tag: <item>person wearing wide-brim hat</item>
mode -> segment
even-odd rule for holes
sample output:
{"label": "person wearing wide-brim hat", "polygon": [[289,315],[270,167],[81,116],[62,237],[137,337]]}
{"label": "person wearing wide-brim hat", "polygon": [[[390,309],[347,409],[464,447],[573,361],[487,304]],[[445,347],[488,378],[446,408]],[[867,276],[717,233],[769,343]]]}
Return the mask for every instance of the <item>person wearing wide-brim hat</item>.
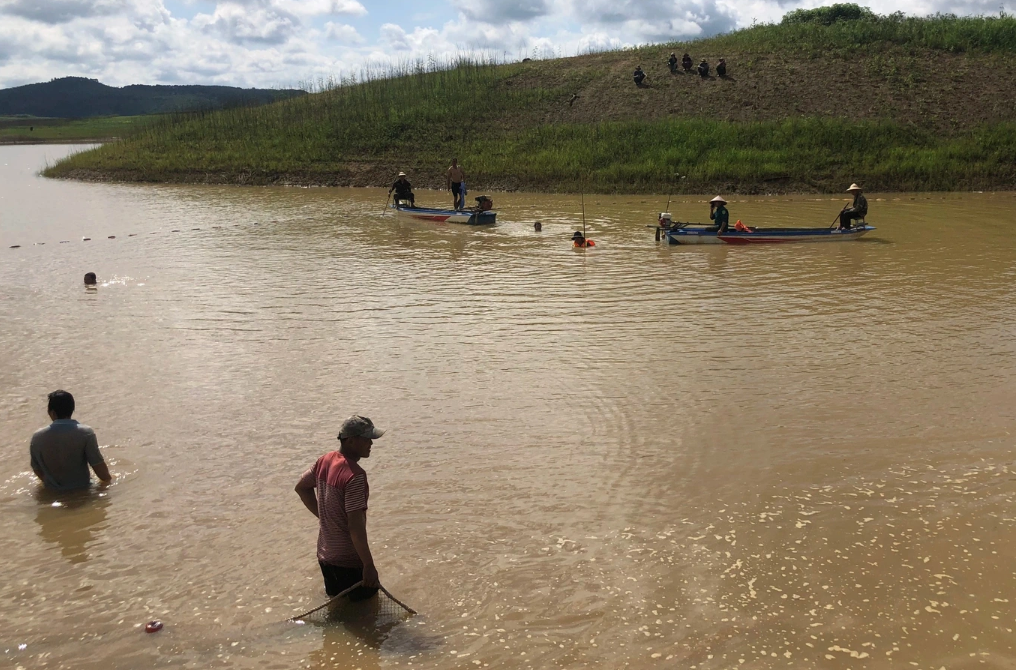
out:
{"label": "person wearing wide-brim hat", "polygon": [[862,192],[862,188],[856,183],[852,183],[846,192],[853,194],[853,201],[852,205],[843,209],[840,214],[838,230],[850,230],[852,226],[852,220],[863,220],[867,214],[868,208],[867,201]]}
{"label": "person wearing wide-brim hat", "polygon": [[585,238],[582,232],[577,230],[572,236],[573,246],[578,248],[591,247],[596,245],[592,240]]}
{"label": "person wearing wide-brim hat", "polygon": [[405,172],[399,171],[397,179],[389,190],[389,196],[395,191],[395,203],[397,208],[401,204],[408,203],[408,207],[415,207],[415,197],[412,191],[412,187]]}
{"label": "person wearing wide-brim hat", "polygon": [[717,226],[717,235],[722,234],[726,232],[729,222],[729,213],[726,207],[727,201],[720,196],[716,196],[710,202],[710,219],[716,222]]}

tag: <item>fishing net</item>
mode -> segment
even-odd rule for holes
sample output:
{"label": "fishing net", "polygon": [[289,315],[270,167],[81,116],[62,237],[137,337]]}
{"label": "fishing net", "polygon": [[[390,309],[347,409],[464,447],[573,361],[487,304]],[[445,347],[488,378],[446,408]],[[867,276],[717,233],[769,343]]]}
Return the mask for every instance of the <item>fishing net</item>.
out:
{"label": "fishing net", "polygon": [[291,618],[288,620],[296,623],[321,625],[331,623],[341,623],[348,627],[361,629],[371,637],[375,634],[383,635],[394,626],[406,620],[417,612],[396,598],[382,586],[375,596],[359,602],[351,602],[347,595],[361,585],[361,581],[321,605]]}

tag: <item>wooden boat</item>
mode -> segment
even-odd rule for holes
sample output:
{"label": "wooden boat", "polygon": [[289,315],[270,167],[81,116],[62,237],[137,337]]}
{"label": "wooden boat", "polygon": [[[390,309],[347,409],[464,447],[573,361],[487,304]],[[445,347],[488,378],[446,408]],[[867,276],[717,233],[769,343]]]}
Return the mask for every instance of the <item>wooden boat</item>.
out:
{"label": "wooden boat", "polygon": [[743,231],[737,230],[732,226],[720,236],[715,225],[677,223],[662,230],[669,243],[682,245],[695,244],[766,244],[796,242],[839,242],[856,240],[876,228],[868,225],[857,226],[847,230],[838,230],[834,228],[750,228]]}
{"label": "wooden boat", "polygon": [[489,209],[493,202],[484,195],[476,198],[478,205],[472,208],[462,210],[416,207],[410,207],[400,203],[391,205],[399,217],[413,220],[446,223],[453,223],[469,225],[487,225],[496,223],[496,211]]}

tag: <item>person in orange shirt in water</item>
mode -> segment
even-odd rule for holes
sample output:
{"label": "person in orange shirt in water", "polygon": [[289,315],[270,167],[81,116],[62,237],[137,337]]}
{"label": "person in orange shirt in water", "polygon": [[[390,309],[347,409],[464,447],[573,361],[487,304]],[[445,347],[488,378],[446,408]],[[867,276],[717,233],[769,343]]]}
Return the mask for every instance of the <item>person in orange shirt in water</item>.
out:
{"label": "person in orange shirt in water", "polygon": [[575,231],[572,238],[574,247],[579,248],[591,247],[595,246],[594,241],[590,239],[586,239],[581,231]]}

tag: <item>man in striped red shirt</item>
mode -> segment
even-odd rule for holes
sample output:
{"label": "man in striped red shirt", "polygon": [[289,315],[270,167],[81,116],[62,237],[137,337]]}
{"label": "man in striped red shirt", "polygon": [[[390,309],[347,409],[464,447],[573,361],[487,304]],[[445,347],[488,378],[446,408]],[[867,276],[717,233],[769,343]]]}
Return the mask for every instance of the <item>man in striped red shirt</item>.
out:
{"label": "man in striped red shirt", "polygon": [[382,436],[385,431],[377,429],[369,418],[354,415],[343,423],[339,433],[340,450],[327,453],[318,459],[314,466],[304,473],[295,488],[303,503],[319,520],[317,555],[324,579],[327,595],[334,596],[363,580],[363,584],[348,595],[351,601],[364,600],[376,595],[380,582],[367,540],[366,517],[369,490],[366,473],[357,462],[362,458],[369,458],[373,440]]}

